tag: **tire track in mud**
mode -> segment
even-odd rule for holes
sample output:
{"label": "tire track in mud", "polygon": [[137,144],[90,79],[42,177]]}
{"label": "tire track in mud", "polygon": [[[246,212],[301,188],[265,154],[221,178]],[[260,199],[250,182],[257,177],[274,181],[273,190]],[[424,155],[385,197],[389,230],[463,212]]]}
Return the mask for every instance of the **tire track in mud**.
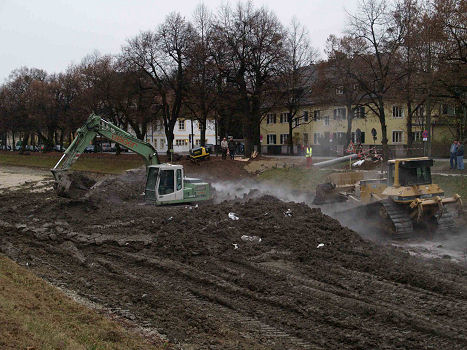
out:
{"label": "tire track in mud", "polygon": [[[319,212],[297,204],[283,203],[269,198],[244,205],[225,203],[191,211],[186,208],[106,207],[86,207],[86,203],[59,201],[45,205],[41,202],[48,194],[0,196],[10,208],[0,208],[0,247],[18,261],[26,263],[39,275],[153,331],[166,336],[181,348],[188,347],[196,349],[387,349],[400,348],[423,349],[462,349],[467,347],[465,331],[466,315],[466,270],[452,265],[422,265],[421,261],[403,256],[394,250],[376,249]],[[240,249],[233,251],[232,242],[238,242],[242,234],[259,234],[265,239],[259,244],[241,243]],[[226,218],[229,211],[237,212],[242,220],[232,222]],[[292,208],[293,218],[284,218],[284,211]],[[326,249],[316,249],[317,242],[325,241]],[[21,208],[12,208],[23,200]],[[257,230],[261,222],[264,231]]]}
{"label": "tire track in mud", "polygon": [[[249,306],[253,301],[261,303],[258,308],[268,308],[271,313],[271,306],[280,306],[280,313],[283,318],[288,311],[287,306],[263,297],[258,298],[241,287],[231,284],[224,272],[220,272],[222,276],[215,275],[211,269],[207,271],[198,271],[194,267],[168,259],[153,259],[132,253],[122,251],[120,247],[106,246],[96,249],[96,245],[82,245],[81,250],[89,254],[89,258],[96,261],[113,275],[118,275],[120,280],[124,277],[132,279],[139,285],[148,283],[158,290],[167,288],[167,272],[181,276],[180,281],[174,283],[174,276],[170,276],[170,285],[193,283],[196,285],[188,287],[183,291],[177,290],[178,299],[191,307],[195,305],[200,310],[211,310],[216,312],[224,318],[224,322],[242,326],[244,330],[239,334],[250,334],[250,337],[270,338],[269,344],[273,346],[275,339],[286,340],[289,348],[292,343],[298,348],[322,348],[317,344],[313,344],[303,339],[295,337],[279,329],[250,316],[241,314],[242,310],[238,310],[229,303],[223,302],[220,293],[224,297],[234,295],[238,298],[238,292],[249,298]],[[243,261],[215,261],[226,270],[237,274],[242,273],[251,276],[262,275],[297,282],[293,287],[294,293],[307,295],[306,299],[314,299],[318,300],[327,299],[339,310],[347,309],[344,298],[365,303],[371,303],[355,293],[344,292],[341,286],[320,282],[302,275],[291,273],[290,269],[285,270]],[[422,290],[411,291],[384,281],[375,280],[370,282],[381,286],[379,290],[397,289],[397,293],[402,293],[401,297],[418,298],[422,292],[429,296],[433,305],[444,304],[444,298]],[[129,312],[124,306],[113,308],[114,302],[106,300],[105,296],[97,297],[92,294],[82,293],[86,297],[97,302],[109,305],[110,309],[125,317],[135,319],[134,313]],[[61,254],[55,246],[37,240],[29,241],[25,239],[25,245],[31,247],[35,246],[57,254]],[[377,332],[373,332],[360,324],[359,329],[362,338],[377,336]],[[348,328],[349,321],[344,318],[342,321],[336,320],[331,325]],[[206,292],[205,287],[209,283],[216,288],[215,296]],[[74,266],[70,266],[69,271],[57,269],[62,275],[71,276]],[[394,308],[394,304],[379,305],[376,298],[371,302],[377,306],[388,308]],[[323,317],[325,312],[318,307],[313,309],[313,313]],[[372,276],[368,274],[352,271],[352,273],[365,277],[367,282]],[[107,282],[116,277],[102,275],[100,279]],[[326,334],[330,332],[332,328],[324,329],[322,324],[316,326]],[[55,264],[42,261],[42,263],[57,268]],[[340,274],[349,273],[339,266]],[[461,310],[465,312],[465,305],[457,305]],[[142,269],[141,264],[148,265],[148,269]],[[142,320],[142,324],[148,326],[147,321]],[[447,307],[453,307],[447,301]],[[421,328],[424,332],[430,328]],[[154,280],[162,281],[154,284]],[[465,341],[465,337],[457,340]],[[331,310],[327,307],[328,315]],[[159,276],[155,273],[159,270]],[[227,308],[223,304],[229,304]],[[349,307],[349,311],[355,310]],[[333,345],[339,346],[339,342]]]}
{"label": "tire track in mud", "polygon": [[[406,311],[403,306],[398,306],[394,301],[382,303],[378,298],[363,298],[358,294],[338,289],[332,285],[323,283],[313,279],[306,278],[302,276],[291,274],[290,269],[285,270],[273,269],[275,273],[281,274],[289,280],[293,280],[301,283],[293,286],[297,294],[302,295],[308,295],[310,304],[314,300],[327,300],[331,302],[325,303],[327,309],[315,308],[312,311],[321,315],[323,324],[330,314],[338,317],[342,310],[347,310],[350,314],[360,310],[364,313],[370,306],[372,313],[379,313],[388,315],[390,317],[398,317],[398,322],[404,322],[408,327],[412,327],[419,331],[419,334],[422,338],[424,334],[434,332],[441,338],[452,338],[467,344],[465,335],[461,334],[457,335],[451,331],[450,326],[437,323],[437,327],[432,326],[434,322],[416,309],[412,310]],[[368,320],[368,326],[360,324],[359,329],[359,333],[365,333],[362,338],[377,338],[374,328],[379,323],[382,327],[395,326],[395,322],[388,322],[384,320],[377,320],[373,318]],[[242,262],[242,264],[265,274],[271,274],[271,268],[266,268],[248,263]],[[337,325],[342,329],[348,328],[348,324],[357,321],[357,318],[351,322],[346,318],[339,320],[335,320],[330,324]],[[461,306],[459,314],[461,319],[465,319],[463,311],[466,309],[466,304],[457,303],[456,305]],[[393,285],[383,282],[386,286],[393,287]],[[406,320],[400,319],[399,314],[404,316]],[[335,313],[331,310],[335,308]],[[453,305],[449,303],[445,305]],[[461,320],[458,324],[462,324]]]}
{"label": "tire track in mud", "polygon": [[[251,334],[261,337],[263,342],[265,342],[271,346],[277,346],[276,342],[279,340],[290,349],[322,349],[322,347],[291,335],[285,331],[264,322],[258,319],[244,314],[243,310],[238,310],[228,301],[223,299],[217,294],[208,293],[205,288],[207,284],[211,283],[216,287],[224,289],[228,288],[232,289],[229,294],[243,291],[242,289],[234,286],[228,286],[227,281],[222,280],[213,275],[209,275],[202,271],[196,270],[189,266],[167,259],[159,259],[143,258],[135,254],[118,252],[118,254],[125,256],[126,265],[115,270],[115,260],[112,264],[112,273],[119,273],[139,283],[152,285],[159,289],[165,287],[163,282],[154,282],[164,279],[165,272],[170,271],[181,277],[180,283],[186,283],[185,289],[176,291],[180,300],[188,305],[195,306],[201,310],[209,310],[223,316],[223,322],[242,327],[240,333],[244,335]],[[151,280],[149,281],[145,272],[138,271],[142,262],[152,270]],[[154,276],[156,270],[163,272],[158,276]],[[131,262],[136,263],[136,266],[131,266],[127,264]],[[173,284],[174,275],[171,279]],[[213,277],[217,281],[212,281]]]}

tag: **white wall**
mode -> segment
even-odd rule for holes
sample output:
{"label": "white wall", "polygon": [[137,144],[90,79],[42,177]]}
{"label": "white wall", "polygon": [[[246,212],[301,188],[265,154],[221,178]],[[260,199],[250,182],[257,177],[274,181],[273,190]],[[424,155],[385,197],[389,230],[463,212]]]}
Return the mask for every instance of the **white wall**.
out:
{"label": "white wall", "polygon": [[[190,135],[191,137],[191,119],[184,120],[184,129],[180,128],[180,119],[176,124],[174,130],[174,153],[188,152],[191,148]],[[146,135],[146,142],[151,143],[159,153],[167,152],[167,141],[163,126],[161,127],[160,123],[157,123],[148,127],[148,131]],[[206,130],[206,144],[215,144],[215,120],[208,120]],[[193,130],[194,146],[199,145],[200,136],[200,132],[197,121],[193,121]],[[177,140],[179,141],[177,146]]]}

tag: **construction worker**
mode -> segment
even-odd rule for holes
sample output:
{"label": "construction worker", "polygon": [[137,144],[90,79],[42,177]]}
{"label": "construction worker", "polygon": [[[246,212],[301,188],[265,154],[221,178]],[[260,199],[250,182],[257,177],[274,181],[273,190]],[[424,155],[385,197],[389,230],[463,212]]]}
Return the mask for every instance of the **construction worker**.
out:
{"label": "construction worker", "polygon": [[306,165],[308,169],[312,164],[312,148],[311,146],[307,146],[306,149],[306,155],[305,153],[306,161]]}
{"label": "construction worker", "polygon": [[222,159],[225,160],[227,156],[228,147],[228,143],[226,138],[224,137],[220,144],[221,146],[222,155]]}

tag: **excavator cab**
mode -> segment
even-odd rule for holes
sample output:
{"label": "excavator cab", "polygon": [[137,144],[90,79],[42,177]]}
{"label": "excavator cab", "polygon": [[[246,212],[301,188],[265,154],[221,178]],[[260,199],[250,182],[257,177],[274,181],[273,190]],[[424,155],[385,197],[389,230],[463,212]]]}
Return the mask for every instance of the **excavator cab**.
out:
{"label": "excavator cab", "polygon": [[157,205],[186,203],[212,199],[211,189],[209,184],[198,179],[184,178],[184,170],[182,165],[161,164],[159,165],[153,165],[148,167],[147,178],[145,192],[145,197],[146,201]]}

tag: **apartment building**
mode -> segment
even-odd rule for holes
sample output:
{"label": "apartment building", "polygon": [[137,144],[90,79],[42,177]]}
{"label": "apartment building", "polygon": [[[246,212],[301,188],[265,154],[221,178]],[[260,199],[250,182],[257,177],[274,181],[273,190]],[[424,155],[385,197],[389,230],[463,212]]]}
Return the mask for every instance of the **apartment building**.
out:
{"label": "apartment building", "polygon": [[[346,107],[341,105],[310,105],[302,108],[296,115],[294,119],[293,140],[296,149],[298,145],[312,145],[325,154],[327,150],[341,153],[346,144],[346,137],[348,118],[348,111]],[[279,108],[265,115],[261,124],[261,144],[263,153],[288,153],[287,147],[289,134],[288,114],[286,110]],[[360,106],[354,108],[355,117],[352,121],[352,138],[355,143],[359,134],[362,145],[366,146],[375,145],[380,146],[382,139],[381,125],[377,116],[367,107]],[[407,147],[407,108],[403,103],[387,101],[385,109],[388,144],[392,149],[403,149]],[[430,131],[434,142],[449,144],[455,136],[452,129],[446,123],[442,117],[454,116],[454,108],[447,104],[441,104],[436,106],[432,112],[432,123]],[[423,149],[424,114],[421,108],[412,119],[412,129],[414,141],[414,148]]]}

